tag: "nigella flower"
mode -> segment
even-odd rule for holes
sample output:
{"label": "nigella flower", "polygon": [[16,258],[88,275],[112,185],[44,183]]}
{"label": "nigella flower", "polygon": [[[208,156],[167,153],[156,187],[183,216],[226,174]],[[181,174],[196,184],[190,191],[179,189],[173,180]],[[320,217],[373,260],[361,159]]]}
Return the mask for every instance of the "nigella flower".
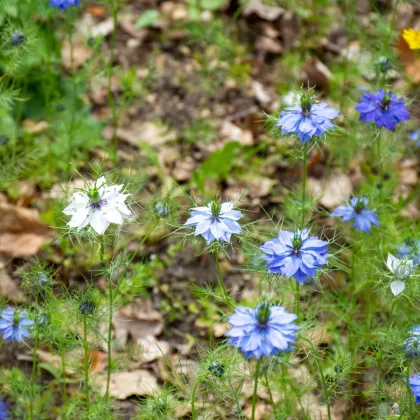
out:
{"label": "nigella flower", "polygon": [[404,341],[403,346],[403,350],[407,358],[415,358],[420,357],[420,326],[418,325],[412,328],[407,332],[412,335]]}
{"label": "nigella flower", "polygon": [[398,123],[409,120],[409,114],[403,98],[399,98],[391,92],[386,92],[379,88],[376,93],[364,93],[356,107],[360,114],[359,120],[369,123],[374,121],[378,128],[383,127],[391,131],[395,131]]}
{"label": "nigella flower", "polygon": [[386,264],[388,268],[394,276],[396,278],[390,284],[391,290],[395,297],[400,294],[405,288],[405,280],[410,277],[413,271],[413,261],[406,259],[399,259],[395,257],[389,252]]}
{"label": "nigella flower", "polygon": [[308,141],[314,136],[321,136],[327,131],[334,128],[336,126],[330,121],[339,115],[338,111],[330,107],[325,103],[314,104],[310,94],[305,95],[303,93],[300,97],[300,105],[290,107],[281,112],[279,119],[275,126],[281,126],[281,131],[282,135],[289,134],[297,134],[302,144],[306,143]]}
{"label": "nigella flower", "polygon": [[419,264],[420,262],[420,240],[414,240],[410,238],[406,240],[404,245],[396,248],[398,252],[397,251],[397,256],[400,258],[408,258],[412,260],[414,265],[415,266]]}
{"label": "nigella flower", "polygon": [[52,7],[56,7],[60,10],[63,11],[67,9],[72,6],[79,6],[79,0],[50,0],[50,6]]}
{"label": "nigella flower", "polygon": [[335,216],[342,217],[342,221],[348,222],[354,219],[353,226],[355,229],[360,230],[366,233],[370,233],[371,224],[379,225],[379,221],[377,216],[374,211],[367,209],[368,202],[367,198],[362,198],[352,197],[349,202],[350,206],[340,206],[335,209],[331,214],[331,216]]}
{"label": "nigella flower", "polygon": [[410,132],[409,135],[411,139],[415,141],[417,146],[420,147],[420,129],[416,129],[416,130]]}
{"label": "nigella flower", "polygon": [[319,239],[315,236],[309,237],[309,229],[297,230],[296,232],[286,231],[280,231],[277,238],[267,241],[260,249],[266,254],[265,261],[267,261],[267,267],[270,273],[280,274],[288,278],[293,276],[299,283],[303,284],[311,282],[310,278],[315,276],[317,270],[327,263],[328,253],[327,255],[328,243]]}
{"label": "nigella flower", "polygon": [[227,341],[243,352],[247,359],[253,357],[258,359],[263,355],[266,357],[291,350],[292,344],[295,340],[295,334],[299,328],[292,322],[297,319],[297,315],[288,312],[281,306],[271,306],[266,303],[262,303],[255,308],[243,307],[237,307],[234,314],[229,317],[228,322],[233,326],[225,335],[231,338]]}
{"label": "nigella flower", "polygon": [[34,321],[28,318],[26,310],[20,311],[22,312],[17,312],[10,307],[8,307],[0,313],[0,332],[3,336],[6,341],[23,341],[25,337],[30,337],[29,329],[34,323]]}
{"label": "nigella flower", "polygon": [[79,230],[89,225],[100,235],[104,233],[111,223],[122,225],[125,221],[131,217],[131,211],[124,202],[130,194],[126,194],[122,193],[123,185],[107,185],[105,177],[102,177],[88,186],[87,190],[77,192],[73,194],[69,204],[63,211],[64,214],[72,216],[71,220],[66,224],[70,227]]}
{"label": "nigella flower", "polygon": [[10,418],[10,416],[8,410],[8,404],[2,401],[4,400],[0,399],[0,420],[5,420]]}
{"label": "nigella flower", "polygon": [[23,32],[19,30],[17,30],[13,32],[13,33],[10,40],[11,44],[15,46],[19,46],[23,44],[25,40],[25,36]]}
{"label": "nigella flower", "polygon": [[412,394],[416,397],[416,404],[420,404],[420,374],[413,374],[413,375],[408,381],[409,385],[412,390]]}
{"label": "nigella flower", "polygon": [[233,210],[233,205],[231,202],[221,203],[217,201],[212,201],[207,206],[191,208],[190,211],[190,218],[186,221],[185,226],[195,226],[195,236],[201,235],[206,240],[207,244],[211,244],[214,240],[219,241],[230,242],[231,236],[233,234],[240,234],[242,231],[240,226],[237,221],[242,218],[242,213],[237,210]]}

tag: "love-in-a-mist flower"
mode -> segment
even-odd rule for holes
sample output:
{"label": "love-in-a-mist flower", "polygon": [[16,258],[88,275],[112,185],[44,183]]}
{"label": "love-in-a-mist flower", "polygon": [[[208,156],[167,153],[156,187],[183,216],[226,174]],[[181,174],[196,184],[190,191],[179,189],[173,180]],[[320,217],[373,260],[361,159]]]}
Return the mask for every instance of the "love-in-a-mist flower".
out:
{"label": "love-in-a-mist flower", "polygon": [[356,108],[360,113],[359,120],[367,123],[374,122],[378,128],[383,127],[391,131],[395,131],[399,123],[405,121],[409,120],[409,112],[403,98],[399,98],[391,92],[378,89],[376,93],[367,93],[363,94]]}
{"label": "love-in-a-mist flower", "polygon": [[392,292],[395,296],[399,295],[405,288],[405,280],[409,278],[412,274],[414,265],[412,260],[404,259],[399,259],[394,256],[390,253],[388,253],[387,261],[386,264],[388,268],[393,275],[395,279],[390,283],[390,287]]}
{"label": "love-in-a-mist flower", "polygon": [[23,44],[25,40],[25,36],[23,32],[19,30],[17,30],[13,32],[13,33],[10,40],[11,44],[15,46],[19,46]]}
{"label": "love-in-a-mist flower", "polygon": [[416,358],[420,357],[420,327],[419,325],[412,327],[408,332],[411,336],[404,341],[403,346],[403,350],[407,358]]}
{"label": "love-in-a-mist flower", "polygon": [[288,312],[281,306],[271,306],[267,303],[262,303],[255,308],[243,307],[236,307],[234,314],[229,317],[228,322],[233,326],[225,335],[230,338],[228,342],[243,352],[244,356],[248,359],[254,357],[258,359],[262,356],[268,357],[272,355],[276,355],[280,352],[285,352],[292,349],[292,344],[295,340],[295,334],[300,328],[293,323],[297,318],[297,315]]}
{"label": "love-in-a-mist flower", "polygon": [[353,221],[353,227],[358,230],[362,231],[366,233],[370,233],[371,224],[379,225],[379,221],[377,216],[375,212],[367,208],[368,202],[368,198],[362,198],[352,197],[349,201],[350,205],[346,206],[340,206],[335,209],[330,215],[336,217],[341,217],[343,221],[348,222]]}
{"label": "love-in-a-mist flower", "polygon": [[79,6],[79,0],[50,0],[50,6],[52,7],[56,7],[60,10],[63,11],[67,9],[72,6]]}
{"label": "love-in-a-mist flower", "polygon": [[0,333],[6,341],[22,341],[26,338],[31,336],[29,330],[34,323],[34,321],[28,318],[26,310],[19,312],[10,307],[8,307],[0,313]]}
{"label": "love-in-a-mist flower", "polygon": [[397,253],[397,257],[402,258],[407,258],[413,261],[414,266],[418,265],[420,262],[420,240],[407,239],[404,244],[403,246],[399,246],[396,248],[398,252]]}
{"label": "love-in-a-mist flower", "polygon": [[8,409],[8,404],[6,403],[1,399],[0,400],[0,420],[5,420],[10,418],[10,417]]}
{"label": "love-in-a-mist flower", "polygon": [[420,374],[413,374],[413,376],[409,378],[408,382],[413,394],[416,398],[416,404],[420,404]]}
{"label": "love-in-a-mist flower", "polygon": [[293,134],[298,135],[302,145],[315,136],[321,136],[329,130],[335,128],[335,125],[330,121],[340,115],[337,110],[329,107],[327,103],[315,103],[313,98],[310,94],[301,94],[300,99],[300,105],[289,107],[282,111],[276,126],[280,126],[282,135]]}
{"label": "love-in-a-mist flower", "polygon": [[297,230],[296,232],[281,230],[276,238],[268,241],[260,248],[266,255],[264,259],[267,263],[268,272],[275,274],[280,274],[287,278],[294,277],[300,284],[310,283],[315,275],[317,270],[327,263],[328,253],[327,255],[328,246],[328,242],[320,240],[315,236],[309,236],[309,229]]}
{"label": "love-in-a-mist flower", "polygon": [[410,49],[413,50],[420,49],[420,30],[415,30],[412,28],[407,28],[409,29],[404,29],[403,33],[403,37],[404,39],[407,43]]}
{"label": "love-in-a-mist flower", "polygon": [[86,190],[75,192],[72,196],[69,204],[63,211],[64,214],[72,216],[71,220],[66,224],[70,227],[80,230],[89,225],[100,235],[104,234],[111,223],[121,225],[127,220],[131,218],[131,211],[124,202],[130,194],[125,194],[123,191],[124,185],[107,185],[105,177],[100,177],[99,179],[87,186]]}
{"label": "love-in-a-mist flower", "polygon": [[237,210],[233,210],[233,202],[220,203],[219,201],[212,201],[207,206],[191,208],[190,211],[190,218],[186,221],[185,226],[195,226],[195,236],[201,235],[206,241],[208,245],[214,241],[230,242],[231,236],[233,234],[240,234],[242,231],[240,226],[237,221],[242,218],[242,213]]}

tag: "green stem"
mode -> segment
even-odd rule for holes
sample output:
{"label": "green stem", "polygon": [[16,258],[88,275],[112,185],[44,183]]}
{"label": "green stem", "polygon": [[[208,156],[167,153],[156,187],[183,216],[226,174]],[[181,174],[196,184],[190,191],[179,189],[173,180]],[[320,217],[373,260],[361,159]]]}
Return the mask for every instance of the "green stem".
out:
{"label": "green stem", "polygon": [[301,226],[303,230],[305,223],[305,211],[306,191],[307,169],[307,143],[306,143],[302,145],[303,160],[302,183],[302,205]]}
{"label": "green stem", "polygon": [[252,402],[252,415],[251,420],[255,420],[255,414],[257,398],[258,383],[260,371],[262,360],[262,358],[260,358],[257,363],[254,381],[254,386]]}
{"label": "green stem", "polygon": [[383,178],[383,173],[384,173],[383,169],[383,165],[381,147],[381,134],[380,132],[377,138],[377,152],[379,163],[379,172],[380,182],[382,182]]}
{"label": "green stem", "polygon": [[104,240],[102,235],[100,238],[100,260],[101,264],[103,263],[104,259]]}
{"label": "green stem", "polygon": [[218,253],[217,248],[214,252],[216,265],[218,276],[218,283],[220,287],[222,290],[225,300],[228,299],[228,295],[224,281],[223,276],[223,274],[220,265]]}
{"label": "green stem", "polygon": [[300,314],[300,284],[296,279],[296,282],[293,278],[292,281],[296,283],[295,288],[296,286],[295,295],[294,303],[295,307],[295,313],[299,318]]}
{"label": "green stem", "polygon": [[85,385],[85,390],[86,406],[86,410],[88,414],[90,409],[89,387],[89,352],[87,338],[87,316],[84,316],[84,334],[83,338],[84,354],[84,363]]}
{"label": "green stem", "polygon": [[273,397],[272,392],[270,386],[269,380],[268,378],[267,369],[264,370],[264,375],[266,383],[266,388],[269,394],[269,397],[275,419],[277,418],[276,411],[275,403]]}
{"label": "green stem", "polygon": [[72,18],[70,18],[67,25],[69,41],[70,49],[70,75],[72,79],[72,101],[70,118],[70,122],[68,132],[68,145],[67,168],[67,172],[69,179],[70,177],[72,164],[73,152],[73,136],[75,119],[76,97],[76,82],[74,74],[74,54],[73,35],[73,31]]}
{"label": "green stem", "polygon": [[317,355],[317,351],[312,342],[312,341],[304,337],[303,336],[303,340],[307,342],[310,345],[312,352],[315,364],[317,368],[320,375],[323,390],[324,396],[327,406],[328,420],[331,420],[331,415],[330,400],[329,393],[326,381],[322,367],[318,359]]}
{"label": "green stem", "polygon": [[108,329],[107,346],[108,356],[107,375],[106,396],[106,400],[109,401],[109,393],[111,376],[112,366],[112,329],[113,307],[113,286],[112,275],[109,278],[109,292],[108,290],[109,298],[109,310]]}
{"label": "green stem", "polygon": [[193,388],[191,398],[191,402],[192,418],[193,420],[197,419],[196,400],[196,396],[198,388],[201,382],[201,380],[197,380]]}
{"label": "green stem", "polygon": [[67,398],[66,379],[66,371],[65,352],[65,347],[63,346],[62,345],[60,350],[61,355],[62,375],[62,391],[63,405],[65,406],[67,403]]}
{"label": "green stem", "polygon": [[128,261],[127,266],[131,264],[135,257],[142,246],[157,227],[159,222],[157,221],[155,221],[152,226],[152,227],[148,233],[144,236],[142,240],[133,253],[131,257]]}
{"label": "green stem", "polygon": [[406,372],[406,376],[405,381],[409,397],[409,407],[410,413],[412,412],[413,408],[413,402],[412,391],[409,384],[410,372],[410,368],[412,363],[412,359],[409,359],[407,368]]}
{"label": "green stem", "polygon": [[244,417],[242,411],[242,407],[240,403],[238,393],[239,395],[239,391],[235,389],[232,383],[231,379],[229,379],[229,384],[234,396],[237,407],[237,412],[236,414],[239,419],[243,419]]}
{"label": "green stem", "polygon": [[35,387],[35,383],[37,368],[37,351],[39,343],[38,339],[38,335],[37,332],[34,339],[33,354],[33,361],[31,379],[30,395],[29,408],[29,419],[32,420],[34,419],[34,411],[33,402],[35,399],[35,393],[34,391]]}

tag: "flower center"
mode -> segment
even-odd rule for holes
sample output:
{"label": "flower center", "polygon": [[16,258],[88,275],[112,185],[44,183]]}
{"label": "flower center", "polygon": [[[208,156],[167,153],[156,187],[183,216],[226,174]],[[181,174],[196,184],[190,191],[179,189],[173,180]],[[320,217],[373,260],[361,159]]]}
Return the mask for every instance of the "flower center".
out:
{"label": "flower center", "polygon": [[210,206],[212,215],[215,218],[219,217],[221,210],[221,203],[218,201],[213,201]]}
{"label": "flower center", "polygon": [[312,106],[312,102],[310,94],[302,94],[300,98],[300,104],[304,115],[307,116],[310,114],[311,106]]}
{"label": "flower center", "polygon": [[388,107],[391,102],[391,99],[386,92],[385,93],[380,105],[384,110],[388,110]]}
{"label": "flower center", "polygon": [[257,312],[257,320],[260,326],[266,326],[270,317],[270,305],[267,303],[263,303],[259,305]]}
{"label": "flower center", "polygon": [[292,242],[294,253],[298,253],[299,252],[303,241],[300,232],[296,232],[294,235]]}
{"label": "flower center", "polygon": [[16,327],[18,327],[19,326],[20,318],[19,314],[16,311],[14,314],[13,321],[13,325],[11,326]]}
{"label": "flower center", "polygon": [[365,204],[362,200],[358,200],[354,207],[355,212],[358,214],[364,209],[365,209]]}

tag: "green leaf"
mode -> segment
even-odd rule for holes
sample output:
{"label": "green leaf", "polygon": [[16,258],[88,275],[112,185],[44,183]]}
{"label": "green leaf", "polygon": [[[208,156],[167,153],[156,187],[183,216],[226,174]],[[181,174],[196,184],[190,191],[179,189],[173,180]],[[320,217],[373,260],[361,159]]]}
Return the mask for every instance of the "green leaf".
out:
{"label": "green leaf", "polygon": [[201,8],[207,10],[216,10],[218,9],[226,3],[226,0],[201,0],[200,3]]}
{"label": "green leaf", "polygon": [[160,15],[158,11],[156,10],[147,10],[139,17],[135,24],[136,28],[145,28],[152,25],[153,24],[159,19]]}

